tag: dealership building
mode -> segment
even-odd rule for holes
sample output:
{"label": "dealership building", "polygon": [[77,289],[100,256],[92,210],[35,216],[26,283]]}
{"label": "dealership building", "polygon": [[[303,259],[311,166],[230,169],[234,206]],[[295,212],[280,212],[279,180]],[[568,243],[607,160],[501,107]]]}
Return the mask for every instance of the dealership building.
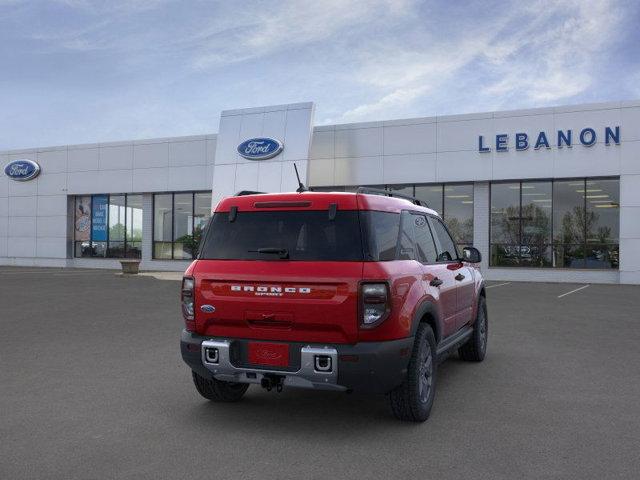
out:
{"label": "dealership building", "polygon": [[440,213],[459,245],[474,245],[482,252],[482,270],[488,279],[640,284],[640,100],[609,103],[315,126],[313,102],[223,111],[217,134],[0,151],[0,265],[118,268],[120,258],[140,258],[142,270],[184,270],[196,251],[202,229],[218,199],[245,190],[272,192],[296,190],[295,163],[304,182],[315,190],[352,191],[358,186],[370,186],[415,196]]}

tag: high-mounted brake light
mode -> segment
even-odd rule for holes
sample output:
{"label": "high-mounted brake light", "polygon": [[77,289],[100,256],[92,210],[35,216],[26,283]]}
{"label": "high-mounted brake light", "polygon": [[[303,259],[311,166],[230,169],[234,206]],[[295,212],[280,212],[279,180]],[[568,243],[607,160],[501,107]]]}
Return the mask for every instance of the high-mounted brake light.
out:
{"label": "high-mounted brake light", "polygon": [[388,283],[363,283],[361,286],[360,296],[361,300],[361,328],[368,328],[374,327],[382,322],[388,317],[390,310],[390,299]]}
{"label": "high-mounted brake light", "polygon": [[194,317],[194,289],[195,281],[193,277],[183,277],[182,283],[181,296],[182,311],[187,330],[192,332],[195,328]]}

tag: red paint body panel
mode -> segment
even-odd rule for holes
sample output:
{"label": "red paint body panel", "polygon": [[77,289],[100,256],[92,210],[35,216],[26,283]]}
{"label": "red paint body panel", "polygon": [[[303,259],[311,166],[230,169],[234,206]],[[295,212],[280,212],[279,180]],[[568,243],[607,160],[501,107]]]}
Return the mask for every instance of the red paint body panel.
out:
{"label": "red paint body panel", "polygon": [[[483,287],[482,276],[475,265],[457,262],[424,265],[414,260],[400,260],[379,262],[256,260],[196,260],[190,266],[184,274],[195,278],[195,317],[193,330],[200,335],[225,338],[240,338],[261,341],[348,344],[399,339],[411,336],[417,309],[427,301],[435,305],[439,330],[443,337],[449,336],[475,319],[479,292]],[[216,212],[229,212],[234,206],[238,211],[309,210],[329,210],[334,203],[339,210],[372,210],[394,212],[409,210],[435,215],[434,211],[417,206],[406,200],[376,195],[306,192],[241,196],[223,199],[216,207]],[[387,282],[391,296],[391,307],[388,317],[375,327],[362,329],[359,293],[361,282]],[[256,346],[254,352],[273,350],[271,355],[278,356],[278,347]],[[204,313],[198,307],[205,304],[215,306],[215,312]],[[430,282],[437,277],[444,282],[438,287],[431,286]],[[454,279],[460,272],[465,276],[463,281]]]}
{"label": "red paint body panel", "polygon": [[[239,212],[251,211],[296,210],[328,210],[331,204],[337,204],[338,210],[372,210],[398,213],[403,210],[408,209],[436,215],[435,211],[416,205],[405,199],[372,195],[368,195],[349,193],[338,193],[306,192],[304,193],[286,193],[251,195],[236,197],[228,197],[220,201],[216,207],[214,212],[228,212],[233,207],[237,207]],[[263,208],[257,207],[262,203],[277,202],[297,204],[303,201],[310,202],[308,206],[300,207],[283,205],[272,208]]]}
{"label": "red paint body panel", "polygon": [[[215,312],[206,314],[196,310],[196,333],[219,337],[306,342],[333,343],[355,343],[358,338],[358,285],[362,275],[363,262],[236,261],[224,260],[201,260],[192,271],[196,281],[195,305],[210,304],[215,305]],[[258,287],[267,288],[267,292],[257,292]],[[271,289],[282,289],[272,296]],[[300,293],[300,289],[309,289],[310,293]],[[255,291],[245,291],[245,287],[253,287]],[[241,291],[234,291],[231,287],[240,287]],[[295,289],[295,293],[288,293],[286,289]]]}

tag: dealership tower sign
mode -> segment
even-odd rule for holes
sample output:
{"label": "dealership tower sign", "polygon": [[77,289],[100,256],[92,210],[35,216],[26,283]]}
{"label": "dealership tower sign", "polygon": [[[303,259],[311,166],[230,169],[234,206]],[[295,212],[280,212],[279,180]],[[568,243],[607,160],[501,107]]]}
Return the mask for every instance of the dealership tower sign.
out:
{"label": "dealership tower sign", "polygon": [[[496,152],[507,152],[511,145],[517,151],[527,150],[530,146],[536,150],[543,148],[549,149],[555,146],[558,148],[571,147],[575,144],[580,144],[586,147],[590,147],[597,143],[598,137],[598,133],[594,128],[586,127],[579,131],[574,131],[570,129],[564,130],[558,130],[555,136],[544,131],[541,131],[536,134],[531,136],[527,133],[515,133],[513,141],[510,143],[509,135],[504,133],[495,135],[495,142],[487,141],[481,134],[478,138],[478,152],[483,153],[490,152],[494,147]],[[607,147],[612,144],[620,145],[620,126],[606,127],[601,133],[604,137],[604,143]]]}

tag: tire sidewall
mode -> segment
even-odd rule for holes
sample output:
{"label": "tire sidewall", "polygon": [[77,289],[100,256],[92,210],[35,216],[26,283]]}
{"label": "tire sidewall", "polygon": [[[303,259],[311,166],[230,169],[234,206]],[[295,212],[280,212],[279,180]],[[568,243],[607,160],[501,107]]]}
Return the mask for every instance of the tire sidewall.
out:
{"label": "tire sidewall", "polygon": [[[486,353],[488,341],[488,319],[486,303],[485,297],[480,297],[476,319],[476,324],[474,330],[474,343],[480,359],[484,359]],[[482,338],[481,325],[482,319],[484,316],[484,347]]]}
{"label": "tire sidewall", "polygon": [[[434,402],[436,386],[436,376],[437,366],[435,338],[432,330],[430,326],[425,324],[420,327],[418,336],[416,338],[417,342],[416,347],[409,373],[413,377],[411,383],[411,389],[410,389],[412,409],[420,420],[427,420]],[[432,365],[431,372],[432,380],[429,395],[425,403],[421,401],[419,382],[420,384],[420,361],[424,348],[430,348]]]}

